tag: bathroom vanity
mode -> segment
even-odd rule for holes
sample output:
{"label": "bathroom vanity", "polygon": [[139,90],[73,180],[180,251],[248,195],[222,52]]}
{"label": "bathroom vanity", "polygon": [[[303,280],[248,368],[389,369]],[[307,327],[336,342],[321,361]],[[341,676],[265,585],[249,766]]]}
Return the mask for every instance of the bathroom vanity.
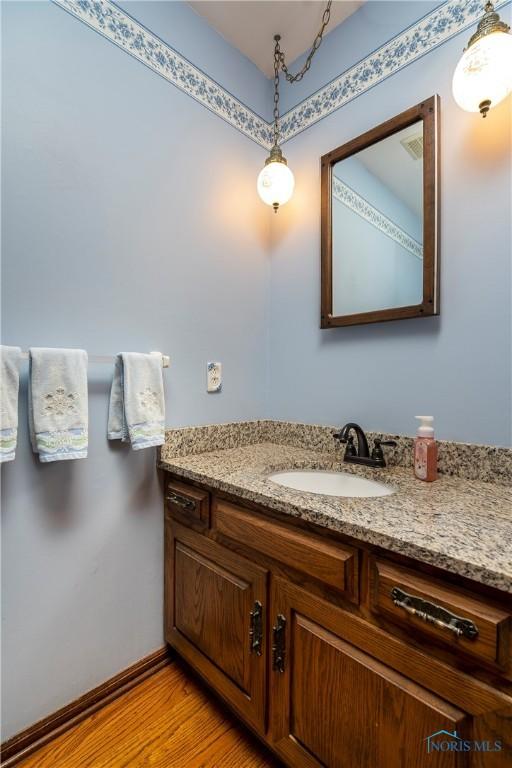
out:
{"label": "bathroom vanity", "polygon": [[505,767],[511,760],[512,711],[510,521],[512,496],[508,485],[447,476],[430,485],[415,481],[409,469],[397,466],[376,472],[352,466],[348,472],[389,483],[395,492],[380,498],[337,498],[286,489],[267,479],[270,472],[286,468],[312,467],[345,470],[338,454],[270,442],[256,443],[174,457],[162,451],[165,500],[165,638],[231,708],[288,766],[343,768]]}

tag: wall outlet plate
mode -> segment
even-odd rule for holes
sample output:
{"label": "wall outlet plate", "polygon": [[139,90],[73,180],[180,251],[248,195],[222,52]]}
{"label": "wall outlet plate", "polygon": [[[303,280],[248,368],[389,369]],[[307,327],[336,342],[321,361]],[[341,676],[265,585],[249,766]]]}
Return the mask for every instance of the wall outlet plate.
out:
{"label": "wall outlet plate", "polygon": [[207,392],[210,393],[220,392],[222,385],[222,364],[219,362],[207,362]]}

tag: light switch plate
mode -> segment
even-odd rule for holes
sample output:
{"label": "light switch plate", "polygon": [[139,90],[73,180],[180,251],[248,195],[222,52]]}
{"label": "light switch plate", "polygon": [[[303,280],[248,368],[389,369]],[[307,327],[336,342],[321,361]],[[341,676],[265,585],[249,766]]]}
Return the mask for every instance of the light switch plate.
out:
{"label": "light switch plate", "polygon": [[207,389],[208,393],[213,393],[221,391],[222,383],[222,364],[219,362],[207,362]]}

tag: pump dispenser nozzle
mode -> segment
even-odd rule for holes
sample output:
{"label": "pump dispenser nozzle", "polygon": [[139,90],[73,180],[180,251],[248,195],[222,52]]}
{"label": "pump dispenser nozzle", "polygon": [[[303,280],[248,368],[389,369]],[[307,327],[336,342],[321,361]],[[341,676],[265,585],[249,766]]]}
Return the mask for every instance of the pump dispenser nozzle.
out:
{"label": "pump dispenser nozzle", "polygon": [[418,436],[427,437],[434,437],[434,430],[433,426],[434,416],[416,416],[415,418],[420,421],[420,426],[418,426],[417,432]]}

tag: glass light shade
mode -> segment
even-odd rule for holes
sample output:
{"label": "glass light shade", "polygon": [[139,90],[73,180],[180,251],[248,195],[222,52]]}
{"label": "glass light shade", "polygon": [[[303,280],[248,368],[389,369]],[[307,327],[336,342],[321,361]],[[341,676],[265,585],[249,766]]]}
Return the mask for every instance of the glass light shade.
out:
{"label": "glass light shade", "polygon": [[257,188],[260,198],[267,204],[273,206],[275,211],[282,205],[289,201],[293,193],[294,187],[294,175],[285,163],[278,161],[272,161],[265,165],[258,177],[257,184]]}
{"label": "glass light shade", "polygon": [[[489,107],[493,107],[505,98],[512,89],[512,35],[505,32],[497,31],[483,37],[466,49],[457,66],[454,74],[452,86],[455,100],[460,107],[469,112],[475,112],[482,111],[483,117]],[[482,103],[489,102],[486,109],[482,110]]]}

